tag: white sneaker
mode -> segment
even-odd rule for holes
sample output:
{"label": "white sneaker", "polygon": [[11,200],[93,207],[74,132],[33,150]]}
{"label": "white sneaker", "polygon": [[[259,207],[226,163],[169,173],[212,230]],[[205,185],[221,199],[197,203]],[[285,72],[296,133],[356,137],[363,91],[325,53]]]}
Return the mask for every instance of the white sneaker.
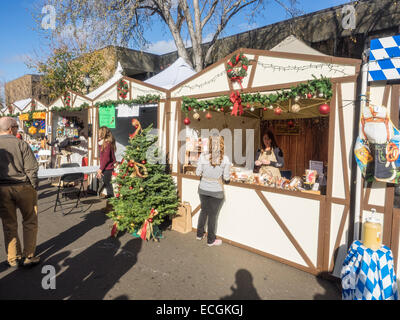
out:
{"label": "white sneaker", "polygon": [[222,244],[222,240],[218,239],[216,239],[213,243],[209,244],[206,245],[210,246],[218,246]]}
{"label": "white sneaker", "polygon": [[204,239],[204,235],[200,237],[197,236],[196,239],[200,241]]}

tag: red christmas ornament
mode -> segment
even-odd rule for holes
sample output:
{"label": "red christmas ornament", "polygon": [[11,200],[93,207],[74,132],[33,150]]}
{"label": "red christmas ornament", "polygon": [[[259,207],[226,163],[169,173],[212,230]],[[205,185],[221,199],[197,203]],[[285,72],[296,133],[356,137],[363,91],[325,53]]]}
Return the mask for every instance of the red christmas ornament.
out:
{"label": "red christmas ornament", "polygon": [[116,197],[119,198],[120,196],[119,192],[118,194],[117,192]]}
{"label": "red christmas ornament", "polygon": [[313,97],[311,93],[308,93],[307,96],[308,99],[311,99]]}
{"label": "red christmas ornament", "polygon": [[206,115],[207,120],[208,119],[211,119],[212,117],[211,113],[209,111]]}
{"label": "red christmas ornament", "polygon": [[131,190],[134,188],[131,186],[128,188]]}
{"label": "red christmas ornament", "polygon": [[189,105],[188,110],[189,111],[193,110],[192,109]]}
{"label": "red christmas ornament", "polygon": [[223,113],[224,109],[223,106],[222,108],[221,106],[220,111],[222,111]]}
{"label": "red christmas ornament", "polygon": [[288,124],[288,127],[292,128],[294,126],[294,122],[291,120],[289,120],[287,124]]}
{"label": "red christmas ornament", "polygon": [[266,107],[264,107],[263,110],[266,111],[269,109]]}
{"label": "red christmas ornament", "polygon": [[249,110],[251,108],[250,104],[247,104],[246,108],[247,107]]}
{"label": "red christmas ornament", "polygon": [[283,110],[279,107],[278,107],[274,109],[274,113],[277,115],[281,115],[282,111]]}
{"label": "red christmas ornament", "polygon": [[146,161],[144,160],[140,162],[143,164],[146,164]]}
{"label": "red christmas ornament", "polygon": [[154,221],[152,220],[154,219],[150,218],[148,219],[149,223],[152,223]]}
{"label": "red christmas ornament", "polygon": [[330,112],[330,106],[327,104],[323,104],[319,106],[319,112],[324,115],[329,114]]}
{"label": "red christmas ornament", "polygon": [[189,125],[191,122],[189,118],[187,116],[184,120],[184,123],[185,125]]}

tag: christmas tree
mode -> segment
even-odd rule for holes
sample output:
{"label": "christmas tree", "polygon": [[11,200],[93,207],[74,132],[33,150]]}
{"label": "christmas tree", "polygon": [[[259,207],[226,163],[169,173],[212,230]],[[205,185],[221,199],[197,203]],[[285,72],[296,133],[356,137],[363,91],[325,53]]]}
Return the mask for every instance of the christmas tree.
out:
{"label": "christmas tree", "polygon": [[[176,214],[179,203],[176,186],[171,176],[166,173],[166,165],[151,160],[157,159],[158,153],[158,148],[154,147],[159,137],[150,133],[152,125],[142,131],[138,121],[133,120],[132,124],[136,125],[136,130],[134,134],[130,135],[129,144],[126,148],[122,161],[118,169],[118,174],[114,182],[117,186],[117,190],[114,198],[110,199],[113,209],[107,216],[111,218],[114,222],[112,235],[118,231],[126,231],[147,240],[153,237],[153,241],[158,239],[160,233],[158,225],[162,223],[166,217]],[[148,156],[153,159],[147,159]]]}

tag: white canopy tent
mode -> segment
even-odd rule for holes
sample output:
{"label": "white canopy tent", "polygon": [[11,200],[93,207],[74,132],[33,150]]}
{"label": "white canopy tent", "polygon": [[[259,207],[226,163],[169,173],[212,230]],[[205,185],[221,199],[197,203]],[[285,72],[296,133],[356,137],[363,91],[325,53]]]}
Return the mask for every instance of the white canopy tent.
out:
{"label": "white canopy tent", "polygon": [[184,59],[180,57],[174,63],[164,70],[156,75],[143,82],[167,89],[170,89],[175,86],[197,73]]}
{"label": "white canopy tent", "polygon": [[123,69],[120,63],[121,62],[118,62],[116,71],[112,77],[99,87],[88,94],[85,96],[92,100],[99,96],[102,92],[110,87],[122,78],[123,78]]}

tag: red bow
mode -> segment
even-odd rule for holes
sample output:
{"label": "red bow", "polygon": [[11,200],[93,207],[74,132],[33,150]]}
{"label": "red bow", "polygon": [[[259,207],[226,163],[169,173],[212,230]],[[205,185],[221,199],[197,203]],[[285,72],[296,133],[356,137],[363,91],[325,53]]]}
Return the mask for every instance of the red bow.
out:
{"label": "red bow", "polygon": [[230,96],[230,101],[234,104],[233,107],[231,115],[233,115],[237,116],[238,111],[239,109],[239,115],[242,115],[243,113],[243,108],[241,103],[241,99],[239,91],[236,91],[236,93],[233,91]]}
{"label": "red bow", "polygon": [[154,240],[157,240],[154,235],[153,232],[153,219],[158,213],[158,211],[153,208],[152,208],[149,216],[145,221],[139,231],[137,232],[143,240],[150,240],[151,236],[152,236]]}

